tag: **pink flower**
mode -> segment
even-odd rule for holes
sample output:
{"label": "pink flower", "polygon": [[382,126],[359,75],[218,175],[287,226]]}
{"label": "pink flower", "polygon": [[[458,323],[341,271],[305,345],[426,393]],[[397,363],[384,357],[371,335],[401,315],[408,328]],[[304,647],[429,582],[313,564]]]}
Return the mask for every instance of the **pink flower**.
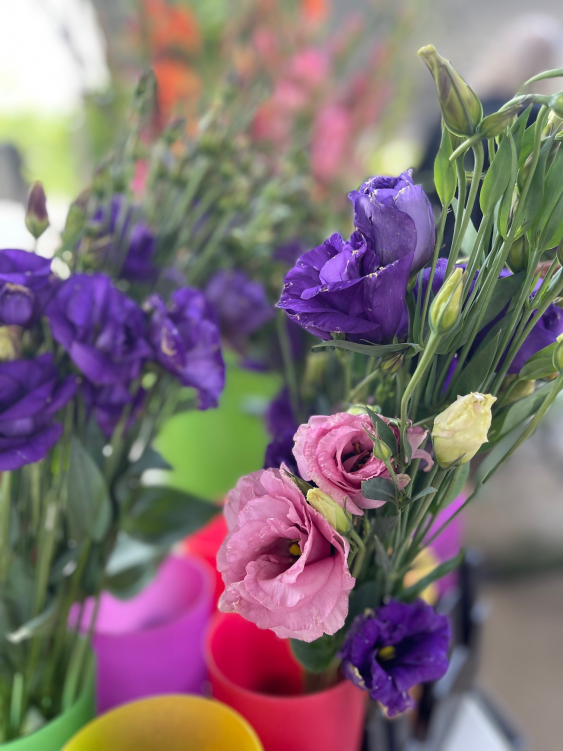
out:
{"label": "pink flower", "polygon": [[316,115],[313,129],[311,153],[311,164],[314,175],[321,181],[328,181],[334,178],[342,166],[347,155],[348,147],[352,132],[352,121],[349,111],[341,105],[335,103],[331,103],[322,107]]}
{"label": "pink flower", "polygon": [[355,583],[347,567],[349,542],[335,531],[325,519],[307,503],[301,491],[283,470],[262,470],[242,478],[228,495],[224,511],[229,531],[218,553],[217,564],[226,586],[219,602],[219,609],[225,612],[236,612],[259,627],[272,629],[280,638],[295,638],[309,642],[318,638],[324,633],[333,634],[343,626],[348,610],[348,596]]}
{"label": "pink flower", "polygon": [[[300,425],[295,436],[294,454],[302,479],[316,483],[320,489],[353,514],[363,514],[362,509],[376,508],[383,505],[384,501],[370,500],[363,496],[361,488],[362,481],[378,477],[389,478],[389,473],[383,461],[375,458],[372,453],[373,443],[364,429],[374,431],[368,414],[337,413],[331,416],[312,416],[306,424]],[[427,432],[418,426],[407,430],[407,437],[413,451],[413,458],[425,459],[429,469],[433,461],[428,453],[418,448],[426,440]],[[404,487],[409,479],[407,475],[398,475],[399,487]],[[400,432],[393,427],[397,439]]]}

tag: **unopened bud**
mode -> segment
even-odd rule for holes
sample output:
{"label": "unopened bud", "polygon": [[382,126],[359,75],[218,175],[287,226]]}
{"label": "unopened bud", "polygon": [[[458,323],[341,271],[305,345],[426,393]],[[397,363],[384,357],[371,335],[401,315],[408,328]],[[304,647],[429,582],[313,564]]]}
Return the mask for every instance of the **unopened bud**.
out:
{"label": "unopened bud", "polygon": [[559,118],[563,118],[563,92],[558,92],[549,98],[548,105],[554,114]]}
{"label": "unopened bud", "polygon": [[373,456],[381,461],[388,462],[392,455],[392,451],[390,447],[380,438],[376,436],[374,443],[373,452]]}
{"label": "unopened bud", "polygon": [[459,136],[470,137],[475,133],[483,118],[483,110],[481,102],[475,93],[455,70],[448,60],[439,55],[433,45],[429,45],[420,49],[418,53],[426,64],[434,78],[445,125],[453,133]]}
{"label": "unopened bud", "polygon": [[483,119],[479,127],[479,132],[484,139],[494,138],[504,133],[509,126],[513,123],[514,119],[519,113],[523,107],[530,103],[525,99],[498,112],[491,114]]}
{"label": "unopened bud", "polygon": [[553,364],[555,369],[559,372],[563,371],[563,334],[560,334],[557,338],[557,345],[554,352],[553,359]]}
{"label": "unopened bud", "polygon": [[401,367],[405,359],[405,352],[403,351],[383,358],[380,364],[380,369],[385,373],[389,374],[393,374],[397,372]]}
{"label": "unopened bud", "polygon": [[22,341],[23,327],[14,325],[0,326],[0,361],[2,362],[20,359],[22,355]]}
{"label": "unopened bud", "polygon": [[497,398],[489,394],[471,393],[464,396],[458,396],[457,400],[435,418],[432,435],[435,456],[441,468],[447,468],[456,463],[463,464],[469,461],[487,440],[487,436],[492,420],[491,408]]}
{"label": "unopened bud", "polygon": [[508,391],[508,396],[503,399],[503,403],[506,405],[513,403],[521,399],[534,393],[536,386],[536,380],[522,380],[515,383],[518,378],[518,375],[508,375],[503,379],[502,388],[502,392],[505,393]]}
{"label": "unopened bud", "polygon": [[431,326],[434,331],[441,334],[447,333],[454,328],[458,320],[462,305],[463,277],[464,271],[460,268],[456,268],[440,289],[437,294],[431,306],[429,316]]}
{"label": "unopened bud", "polygon": [[529,256],[529,245],[527,237],[523,236],[513,242],[507,260],[507,265],[514,274],[527,269]]}
{"label": "unopened bud", "polygon": [[323,516],[336,531],[342,534],[348,532],[350,525],[349,521],[342,507],[338,504],[327,494],[317,488],[310,488],[307,493],[307,501],[315,510]]}
{"label": "unopened bud", "polygon": [[26,227],[36,240],[39,238],[49,226],[49,220],[46,205],[46,195],[42,183],[36,180],[33,184],[29,193],[25,221]]}

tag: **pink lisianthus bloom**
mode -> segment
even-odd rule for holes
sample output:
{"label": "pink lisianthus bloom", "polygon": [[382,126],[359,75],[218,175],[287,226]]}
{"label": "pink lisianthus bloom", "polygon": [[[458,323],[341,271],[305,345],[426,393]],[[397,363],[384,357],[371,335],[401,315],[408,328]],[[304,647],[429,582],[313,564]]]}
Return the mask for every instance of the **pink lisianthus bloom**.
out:
{"label": "pink lisianthus bloom", "polygon": [[236,612],[259,627],[271,629],[281,638],[294,638],[309,642],[325,634],[333,634],[343,626],[348,612],[348,598],[355,581],[348,570],[349,543],[316,511],[309,505],[301,492],[282,466],[281,470],[274,469],[262,470],[242,478],[227,496],[224,512],[229,532],[218,553],[217,565],[225,583],[225,591],[219,600],[219,609],[225,612]]}
{"label": "pink lisianthus bloom", "polygon": [[[361,515],[364,509],[376,508],[383,505],[384,501],[366,499],[362,493],[362,481],[378,477],[389,478],[390,474],[383,461],[373,457],[373,442],[365,431],[374,431],[368,414],[338,413],[330,416],[312,416],[306,424],[300,425],[295,436],[294,454],[302,479],[316,483],[320,489],[351,513]],[[419,448],[426,439],[428,432],[419,427],[410,427],[407,431],[407,439],[412,449],[413,458],[425,459],[428,469],[434,464],[429,453]],[[410,478],[406,475],[397,474],[399,488],[405,487]],[[391,426],[398,440],[400,430]],[[387,418],[381,418],[389,423]]]}

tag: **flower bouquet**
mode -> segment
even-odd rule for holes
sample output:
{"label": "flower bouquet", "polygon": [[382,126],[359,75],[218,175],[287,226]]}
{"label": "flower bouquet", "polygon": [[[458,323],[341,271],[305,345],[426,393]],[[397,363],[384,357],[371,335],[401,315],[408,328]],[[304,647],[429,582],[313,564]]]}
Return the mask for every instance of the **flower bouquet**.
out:
{"label": "flower bouquet", "polygon": [[[215,515],[218,507],[191,494],[146,481],[150,470],[171,469],[153,445],[164,423],[176,412],[216,407],[226,379],[221,343],[230,339],[242,353],[252,333],[271,317],[264,289],[246,275],[230,308],[223,315],[219,282],[233,296],[232,283],[216,277],[216,273],[271,275],[267,249],[282,215],[297,218],[303,186],[298,174],[271,179],[236,123],[241,111],[228,101],[217,103],[190,138],[181,122],[174,122],[155,141],[151,137],[153,82],[149,74],[140,81],[124,136],[97,172],[91,186],[71,205],[60,247],[52,261],[18,249],[0,250],[0,630],[0,744],[49,729],[92,685],[90,643],[103,590],[123,596],[134,594],[148,581],[173,544]],[[37,239],[49,224],[43,188],[36,183],[30,196],[26,225]],[[42,739],[44,751],[60,747],[70,735]],[[254,311],[254,320],[244,325],[240,316]]]}
{"label": "flower bouquet", "polygon": [[[350,193],[355,228],[348,240],[336,233],[301,257],[286,276],[279,306],[293,321],[320,340],[269,412],[274,439],[265,469],[240,479],[224,505],[228,532],[217,559],[226,587],[219,606],[292,641],[293,651],[317,684],[325,686],[343,676],[365,691],[392,716],[413,707],[415,686],[442,678],[448,667],[449,626],[447,618],[422,598],[430,585],[459,566],[462,553],[413,578],[421,555],[537,427],[563,386],[563,314],[561,310],[563,223],[563,93],[550,97],[520,93],[494,114],[484,119],[480,100],[449,63],[430,46],[419,51],[435,79],[443,118],[442,140],[435,162],[435,182],[442,209],[436,219],[425,191],[414,183],[411,169],[396,177],[375,176]],[[469,476],[471,459],[488,453],[472,491],[443,524],[435,520],[459,496]],[[452,209],[456,220],[451,244],[443,245],[445,220]],[[563,75],[559,69],[536,77],[525,83]],[[484,172],[485,148],[491,165]]]}

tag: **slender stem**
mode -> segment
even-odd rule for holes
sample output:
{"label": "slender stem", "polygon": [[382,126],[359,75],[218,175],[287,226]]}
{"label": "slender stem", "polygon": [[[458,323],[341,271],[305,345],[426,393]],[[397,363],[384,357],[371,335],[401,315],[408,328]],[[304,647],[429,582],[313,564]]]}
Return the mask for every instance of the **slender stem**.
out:
{"label": "slender stem", "polygon": [[0,583],[4,582],[6,578],[11,558],[10,545],[10,529],[11,507],[11,473],[8,471],[2,473],[0,480]]}
{"label": "slender stem", "polygon": [[467,204],[464,210],[462,204],[458,205],[458,215],[463,211],[463,217],[458,235],[454,239],[448,260],[446,275],[446,279],[450,276],[454,269],[464,236],[467,230],[480,185],[482,172],[484,161],[484,150],[481,141],[478,141],[473,149],[475,158],[475,164]]}
{"label": "slender stem", "polygon": [[405,445],[407,425],[407,415],[409,402],[414,391],[424,373],[430,364],[440,341],[441,337],[433,331],[427,345],[422,354],[415,370],[406,388],[401,401],[401,412],[400,416],[401,422],[401,462],[406,465]]}
{"label": "slender stem", "polygon": [[[431,268],[430,274],[425,293],[421,319],[421,339],[424,335],[424,323],[426,320],[433,282],[437,265],[437,262],[443,239],[448,212],[449,207],[443,207],[438,228],[437,236]],[[422,294],[422,288],[419,293]]]}

